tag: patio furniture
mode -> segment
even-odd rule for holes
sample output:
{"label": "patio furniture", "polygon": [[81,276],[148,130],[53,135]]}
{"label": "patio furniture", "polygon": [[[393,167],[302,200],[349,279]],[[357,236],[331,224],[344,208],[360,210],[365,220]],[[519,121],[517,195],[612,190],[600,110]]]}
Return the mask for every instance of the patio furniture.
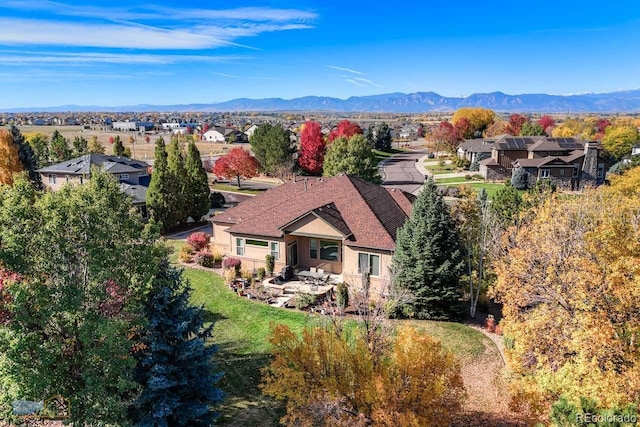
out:
{"label": "patio furniture", "polygon": [[328,275],[323,272],[304,271],[300,271],[298,274],[299,279],[301,277],[305,283],[308,281],[312,284],[316,286],[316,291],[319,284],[327,280]]}

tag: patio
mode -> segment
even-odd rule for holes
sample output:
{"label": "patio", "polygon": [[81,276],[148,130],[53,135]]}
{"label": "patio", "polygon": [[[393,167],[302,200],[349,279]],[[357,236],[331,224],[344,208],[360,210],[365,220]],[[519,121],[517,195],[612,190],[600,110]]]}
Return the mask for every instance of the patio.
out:
{"label": "patio", "polygon": [[341,275],[331,274],[327,273],[321,276],[326,276],[326,279],[319,277],[315,278],[309,275],[305,277],[304,273],[302,276],[295,275],[293,279],[280,284],[274,283],[274,278],[266,279],[262,282],[265,289],[269,289],[279,291],[275,302],[270,305],[280,307],[284,306],[299,293],[307,294],[316,296],[319,301],[323,296],[330,295],[333,291],[336,284],[342,282],[343,279]]}

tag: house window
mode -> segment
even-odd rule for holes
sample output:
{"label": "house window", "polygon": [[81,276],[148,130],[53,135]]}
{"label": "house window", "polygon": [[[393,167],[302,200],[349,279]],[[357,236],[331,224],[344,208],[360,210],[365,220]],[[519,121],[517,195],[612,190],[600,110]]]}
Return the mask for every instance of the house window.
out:
{"label": "house window", "polygon": [[243,256],[244,254],[244,239],[240,238],[236,238],[236,254],[240,256]]}
{"label": "house window", "polygon": [[380,256],[372,254],[359,252],[358,255],[358,274],[368,273],[372,276],[380,276]]}
{"label": "house window", "polygon": [[560,175],[563,176],[565,175],[565,170],[566,169],[562,168],[560,170]]}
{"label": "house window", "polygon": [[56,184],[56,175],[50,175],[52,174],[48,175],[48,180],[49,184]]}
{"label": "house window", "polygon": [[118,174],[117,177],[118,180],[124,180],[129,179],[129,175],[128,173],[124,173],[122,174]]}
{"label": "house window", "polygon": [[271,250],[271,254],[274,258],[276,260],[280,259],[279,258],[279,243],[277,242],[271,242],[270,249]]}
{"label": "house window", "polygon": [[550,170],[548,169],[541,169],[540,172],[540,177],[543,178],[549,178],[550,176]]}
{"label": "house window", "polygon": [[270,244],[266,241],[262,240],[246,239],[246,245],[264,247],[268,247],[269,245]]}
{"label": "house window", "polygon": [[320,260],[332,261],[337,262],[339,259],[339,243],[335,241],[326,241],[320,240]]}
{"label": "house window", "polygon": [[574,163],[573,175],[571,176],[575,177],[579,177],[578,176],[580,165],[579,163]]}
{"label": "house window", "polygon": [[604,163],[599,163],[598,166],[597,177],[599,178],[603,178],[604,176],[604,171],[605,167]]}
{"label": "house window", "polygon": [[318,257],[317,242],[319,242],[315,239],[311,239],[309,240],[310,250],[310,258],[313,259],[317,259]]}

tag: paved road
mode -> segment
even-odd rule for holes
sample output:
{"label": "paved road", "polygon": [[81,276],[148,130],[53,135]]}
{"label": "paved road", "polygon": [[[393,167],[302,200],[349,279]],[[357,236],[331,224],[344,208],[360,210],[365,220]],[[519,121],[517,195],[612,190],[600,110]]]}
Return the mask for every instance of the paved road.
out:
{"label": "paved road", "polygon": [[425,156],[426,151],[421,150],[419,151],[414,151],[398,154],[391,157],[385,161],[382,167],[381,175],[383,179],[383,186],[388,187],[401,189],[410,193],[414,193],[424,184],[424,175],[416,169],[416,161]]}

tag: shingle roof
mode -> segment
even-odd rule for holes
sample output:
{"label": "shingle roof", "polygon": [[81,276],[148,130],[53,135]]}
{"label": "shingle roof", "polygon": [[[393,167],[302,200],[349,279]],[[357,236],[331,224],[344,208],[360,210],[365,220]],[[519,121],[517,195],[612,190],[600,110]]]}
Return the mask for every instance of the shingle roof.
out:
{"label": "shingle roof", "polygon": [[533,145],[541,139],[543,139],[546,137],[520,137],[508,136],[506,135],[499,138],[494,144],[496,149],[501,150],[527,150],[529,146]]}
{"label": "shingle roof", "polygon": [[493,158],[488,158],[479,161],[479,165],[490,166],[496,166],[498,165],[497,161]]}
{"label": "shingle roof", "polygon": [[530,146],[528,151],[566,151],[579,149],[583,149],[585,141],[580,140],[573,138],[543,138],[538,141]]}
{"label": "shingle roof", "polygon": [[140,185],[133,185],[126,183],[120,183],[120,188],[123,193],[132,198],[132,204],[139,204],[146,203],[146,196],[148,188],[144,186]]}
{"label": "shingle roof", "polygon": [[227,231],[231,233],[270,237],[283,237],[283,227],[312,211],[346,235],[352,235],[344,244],[353,246],[391,250],[395,248],[396,231],[406,220],[410,214],[414,196],[398,189],[389,189],[363,181],[359,178],[345,175],[328,178],[298,178],[263,193],[241,203],[235,207],[211,218],[214,223],[231,224]]}
{"label": "shingle roof", "polygon": [[480,153],[491,152],[494,145],[494,139],[472,139],[470,140],[466,140],[460,144],[460,148],[465,151],[473,153],[474,152]]}
{"label": "shingle roof", "polygon": [[47,166],[36,171],[43,173],[51,172],[52,173],[62,173],[70,175],[90,174],[92,166],[99,166],[109,173],[126,173],[142,171],[146,171],[148,166],[145,162],[118,156],[111,156],[100,154],[90,154],[79,157],[59,163]]}

